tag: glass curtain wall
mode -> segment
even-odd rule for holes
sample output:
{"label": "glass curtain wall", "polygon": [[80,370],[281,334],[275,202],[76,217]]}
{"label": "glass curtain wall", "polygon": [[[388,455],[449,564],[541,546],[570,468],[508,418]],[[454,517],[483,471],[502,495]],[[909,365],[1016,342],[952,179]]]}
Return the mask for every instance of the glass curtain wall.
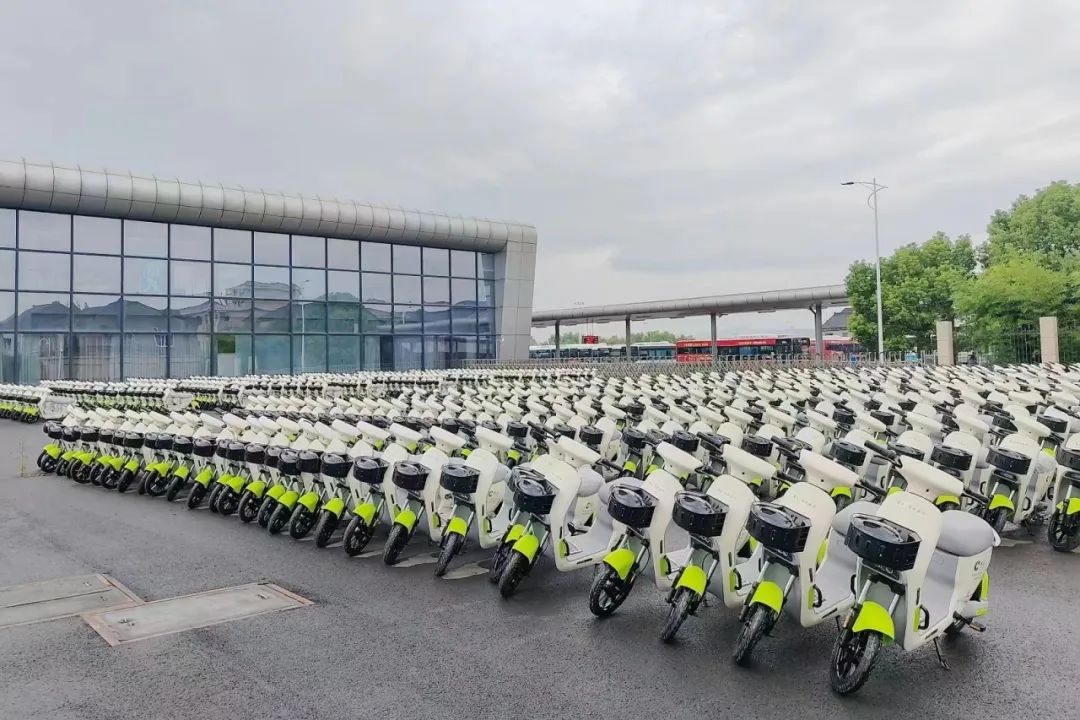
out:
{"label": "glass curtain wall", "polygon": [[330,238],[0,209],[0,381],[31,383],[51,379],[109,380],[130,377],[168,377],[450,367],[469,358],[494,357],[494,258],[491,254]]}

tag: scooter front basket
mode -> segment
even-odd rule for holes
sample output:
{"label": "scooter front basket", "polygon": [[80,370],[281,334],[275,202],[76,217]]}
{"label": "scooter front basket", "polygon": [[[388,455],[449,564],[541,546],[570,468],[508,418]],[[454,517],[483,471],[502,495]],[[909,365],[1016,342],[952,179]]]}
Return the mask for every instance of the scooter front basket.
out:
{"label": "scooter front basket", "polygon": [[63,437],[63,426],[56,422],[51,421],[44,424],[44,430],[48,437],[53,440],[61,440]]}
{"label": "scooter front basket", "polygon": [[888,447],[899,455],[921,460],[923,459],[923,455],[922,451],[914,447],[898,443],[893,443]]}
{"label": "scooter front basket", "polygon": [[173,441],[173,450],[182,455],[188,455],[192,453],[194,448],[194,443],[192,439],[188,437],[175,437]]}
{"label": "scooter front basket", "polygon": [[388,463],[380,458],[368,457],[360,457],[355,460],[353,467],[353,477],[360,482],[374,486],[381,484],[385,475]]}
{"label": "scooter front basket", "polygon": [[1056,459],[1058,464],[1071,470],[1080,471],[1080,451],[1073,450],[1062,447],[1057,450]]}
{"label": "scooter front basket", "polygon": [[888,412],[876,410],[871,410],[870,416],[885,425],[887,428],[892,426],[895,419],[894,415]]}
{"label": "scooter front basket", "polygon": [[479,478],[479,471],[472,467],[462,464],[444,465],[440,478],[440,485],[451,493],[469,495],[476,492]]}
{"label": "scooter front basket", "polygon": [[845,538],[845,545],[864,561],[899,572],[910,570],[914,565],[921,541],[918,535],[906,528],[883,518],[864,514],[856,514],[851,517],[850,528]]}
{"label": "scooter front basket", "polygon": [[286,449],[279,446],[271,446],[266,449],[264,462],[264,466],[271,469],[277,469],[282,452]]}
{"label": "scooter front basket", "polygon": [[298,476],[300,471],[299,466],[299,458],[296,452],[289,450],[283,450],[280,455],[278,463],[278,469],[282,475],[293,477]]}
{"label": "scooter front basket", "polygon": [[698,491],[681,491],[675,497],[672,518],[676,525],[693,535],[704,537],[715,537],[720,535],[723,530],[728,510],[726,505],[714,497]]}
{"label": "scooter front basket", "polygon": [[140,433],[134,432],[126,432],[124,440],[124,447],[130,449],[136,450],[142,448],[144,443],[144,438]]}
{"label": "scooter front basket", "polygon": [[507,435],[514,439],[519,440],[527,437],[529,429],[526,424],[516,421],[512,421],[507,424],[506,429]]}
{"label": "scooter front basket", "polygon": [[613,519],[635,529],[641,529],[647,527],[651,522],[657,502],[655,497],[640,487],[627,484],[614,484],[611,488],[610,498],[608,502],[608,511]]}
{"label": "scooter front basket", "polygon": [[597,451],[603,439],[604,432],[595,426],[585,426],[580,428],[578,434],[580,442]]}
{"label": "scooter front basket", "polygon": [[246,447],[245,443],[238,441],[232,441],[227,444],[226,457],[229,461],[238,463],[243,461],[245,453]]}
{"label": "scooter front basket", "polygon": [[1010,450],[994,447],[990,447],[987,453],[987,462],[991,465],[1000,470],[1019,475],[1023,475],[1027,473],[1031,464],[1031,459],[1023,454]]}
{"label": "scooter front basket", "polygon": [[759,503],[752,505],[747,526],[748,533],[763,545],[772,550],[793,554],[802,552],[805,548],[810,525],[808,518],[786,507],[771,503]]}
{"label": "scooter front basket", "polygon": [[348,474],[351,463],[349,459],[341,455],[334,453],[326,453],[322,459],[322,473],[328,477],[340,480],[345,478]]}
{"label": "scooter front basket", "polygon": [[837,440],[832,444],[831,451],[832,458],[841,464],[851,467],[861,467],[866,457],[866,450],[851,442],[843,440]]}
{"label": "scooter front basket", "polygon": [[171,450],[173,446],[173,436],[168,434],[163,433],[157,435],[155,446],[155,449],[165,451]]}
{"label": "scooter front basket", "polygon": [[934,447],[930,457],[931,462],[935,463],[942,468],[957,470],[961,472],[965,472],[970,468],[972,460],[972,455],[966,451],[958,448],[948,447],[940,445]]}
{"label": "scooter front basket", "polygon": [[193,452],[196,457],[205,458],[209,458],[213,457],[215,450],[215,445],[212,440],[204,438],[196,438],[193,442]]}
{"label": "scooter front basket", "polygon": [[641,452],[644,448],[646,443],[646,436],[644,432],[636,428],[626,428],[622,434],[622,441],[632,450]]}
{"label": "scooter front basket", "polygon": [[395,485],[400,488],[409,492],[420,492],[424,489],[429,471],[427,467],[419,463],[408,461],[404,461],[396,464],[393,471],[392,480]]}
{"label": "scooter front basket", "polygon": [[670,444],[679,449],[691,454],[697,451],[699,446],[699,441],[696,436],[682,430],[677,430],[671,435]]}
{"label": "scooter front basket", "polygon": [[557,493],[554,487],[537,471],[518,469],[514,470],[511,480],[514,492],[514,504],[520,511],[542,516],[550,513],[552,505]]}
{"label": "scooter front basket", "polygon": [[252,443],[246,446],[244,456],[245,463],[260,464],[264,463],[266,455],[266,450],[263,445],[256,443]]}
{"label": "scooter front basket", "polygon": [[88,443],[94,443],[98,441],[99,437],[99,433],[96,429],[87,427],[81,430],[81,440]]}
{"label": "scooter front basket", "polygon": [[767,459],[771,456],[773,448],[772,442],[768,439],[754,435],[745,435],[741,444],[741,449],[755,456],[763,459]]}
{"label": "scooter front basket", "polygon": [[302,450],[298,456],[298,462],[299,472],[303,473],[320,474],[321,460],[320,455],[314,451],[308,450]]}

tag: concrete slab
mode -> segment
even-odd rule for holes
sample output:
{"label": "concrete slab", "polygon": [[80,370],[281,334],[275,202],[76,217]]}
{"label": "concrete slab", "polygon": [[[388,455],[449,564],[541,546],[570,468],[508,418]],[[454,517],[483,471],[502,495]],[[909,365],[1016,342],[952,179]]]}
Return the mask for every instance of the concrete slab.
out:
{"label": "concrete slab", "polygon": [[95,574],[52,579],[0,588],[0,628],[46,621],[81,615],[82,613],[141,603],[141,599],[114,579],[106,575]]}
{"label": "concrete slab", "polygon": [[307,606],[313,603],[272,583],[252,583],[130,606],[132,607],[83,614],[83,619],[112,646],[219,624],[272,612]]}

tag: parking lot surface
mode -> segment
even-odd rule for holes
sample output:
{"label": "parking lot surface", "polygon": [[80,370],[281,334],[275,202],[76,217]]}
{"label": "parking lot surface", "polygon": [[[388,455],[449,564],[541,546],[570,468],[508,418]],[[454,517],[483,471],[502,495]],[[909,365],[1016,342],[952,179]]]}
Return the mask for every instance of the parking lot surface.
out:
{"label": "parking lot surface", "polygon": [[[429,562],[432,548],[417,537],[409,547],[407,567],[385,567],[378,555],[349,559],[339,546],[322,550],[229,518],[129,492],[124,495],[38,473],[34,460],[43,441],[40,428],[0,420],[0,446],[7,460],[0,469],[0,586],[103,572],[148,601],[257,582],[271,582],[314,603],[307,606],[112,647],[78,617],[0,629],[0,719],[337,718],[768,718],[1076,718],[1080,637],[1076,622],[1080,592],[1080,556],[1054,553],[1042,537],[1019,532],[993,555],[988,630],[942,643],[951,671],[941,670],[931,646],[907,655],[888,647],[868,684],[853,698],[836,698],[829,689],[826,664],[836,630],[831,623],[804,632],[785,618],[758,650],[753,668],[737,669],[728,658],[738,629],[736,614],[713,604],[683,626],[679,642],[667,646],[656,638],[667,608],[653,586],[642,582],[614,617],[597,621],[586,608],[591,572],[558,573],[549,565],[539,567],[510,601],[502,600],[482,575],[436,580]],[[485,559],[477,550],[454,562],[456,566]],[[377,536],[370,547],[379,551],[384,536]]]}

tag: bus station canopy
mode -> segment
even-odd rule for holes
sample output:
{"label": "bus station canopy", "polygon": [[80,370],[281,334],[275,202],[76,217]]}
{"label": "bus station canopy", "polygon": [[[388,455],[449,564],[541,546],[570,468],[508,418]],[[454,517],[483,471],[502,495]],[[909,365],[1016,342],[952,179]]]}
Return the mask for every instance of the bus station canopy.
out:
{"label": "bus station canopy", "polygon": [[532,314],[532,327],[549,327],[557,323],[562,327],[590,322],[605,322],[698,316],[716,314],[720,315],[798,309],[810,309],[850,304],[845,285],[828,285],[824,286],[679,299],[577,307],[555,310],[537,311]]}

